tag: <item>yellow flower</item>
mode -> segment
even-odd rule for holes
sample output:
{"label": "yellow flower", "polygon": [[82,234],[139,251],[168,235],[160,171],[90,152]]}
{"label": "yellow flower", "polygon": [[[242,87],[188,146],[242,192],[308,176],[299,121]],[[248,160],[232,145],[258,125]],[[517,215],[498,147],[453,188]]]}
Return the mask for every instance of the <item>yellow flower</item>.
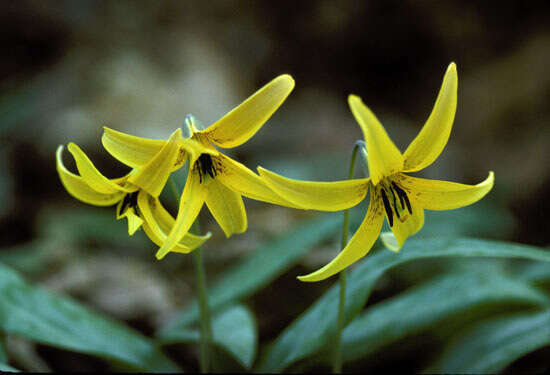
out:
{"label": "yellow flower", "polygon": [[[80,175],[74,174],[66,169],[62,161],[63,146],[59,146],[56,153],[56,162],[57,170],[63,185],[72,196],[86,203],[98,206],[108,206],[117,204],[116,211],[117,219],[128,218],[128,235],[133,235],[141,226],[150,239],[159,246],[164,242],[174,223],[174,219],[163,207],[157,197],[152,196],[129,181],[137,170],[132,170],[129,174],[121,178],[109,179],[101,174],[81,149],[75,143],[69,143],[68,149],[74,158]],[[204,236],[199,236],[188,233],[175,246],[173,251],[188,253],[199,246],[210,237],[209,233]]]}
{"label": "yellow flower", "polygon": [[[128,135],[106,128],[102,141],[108,152],[120,161],[138,170],[136,174],[128,178],[130,182],[149,192],[152,196],[158,195],[164,186],[166,176],[189,160],[189,172],[181,198],[177,217],[172,229],[155,256],[159,259],[163,258],[188,231],[205,203],[227,237],[235,233],[243,233],[247,228],[247,219],[242,196],[281,205],[296,207],[268,188],[260,177],[246,167],[218,151],[214,145],[224,148],[231,148],[241,145],[254,135],[284,101],[294,87],[294,81],[290,75],[281,75],[270,82],[238,106],[210,126],[205,128],[192,116],[187,116],[184,123],[182,137],[173,141],[173,146],[167,146],[171,141],[151,140]],[[159,183],[157,175],[162,177]]]}
{"label": "yellow flower", "polygon": [[[366,144],[366,159],[370,175],[367,180],[351,180],[356,185],[363,185],[363,189],[370,188],[370,204],[364,220],[345,248],[328,264],[315,272],[298,278],[303,281],[319,281],[337,273],[367,254],[380,234],[383,221],[385,216],[393,233],[382,233],[382,240],[390,250],[399,251],[407,238],[421,229],[424,223],[424,209],[435,210],[446,210],[462,207],[476,202],[491,190],[494,180],[492,171],[486,180],[476,185],[470,185],[413,177],[404,173],[419,171],[430,165],[439,155],[448,141],[456,109],[457,93],[457,76],[455,63],[451,63],[448,68],[432,112],[422,129],[403,154],[397,149],[376,117],[362,102],[360,98],[354,95],[349,96],[348,101],[353,114],[362,129]],[[339,210],[348,193],[341,190],[339,182],[325,183],[292,180],[279,176],[260,167],[258,171],[267,184],[283,198],[304,209],[313,209],[331,211]]]}

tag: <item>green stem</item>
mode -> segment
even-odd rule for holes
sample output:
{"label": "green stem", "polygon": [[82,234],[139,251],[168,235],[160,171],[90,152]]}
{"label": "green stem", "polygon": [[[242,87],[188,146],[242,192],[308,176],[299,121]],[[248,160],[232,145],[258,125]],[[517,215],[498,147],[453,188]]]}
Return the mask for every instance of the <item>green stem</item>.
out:
{"label": "green stem", "polygon": [[[340,272],[339,279],[340,286],[339,293],[339,301],[335,348],[334,351],[332,371],[334,373],[342,373],[342,354],[341,345],[342,331],[344,327],[345,304],[346,290],[346,271],[345,269]],[[347,244],[349,229],[349,208],[344,213],[344,217],[342,230],[341,249],[344,249]],[[365,146],[361,142],[357,142],[353,150],[349,170],[349,179],[353,179],[357,153],[360,148]]]}
{"label": "green stem", "polygon": [[[192,253],[194,267],[198,292],[200,319],[201,338],[200,343],[200,367],[201,373],[210,373],[212,366],[212,359],[211,344],[213,341],[213,334],[211,322],[211,317],[207,291],[206,275],[201,248],[197,248]],[[191,227],[191,233],[200,235],[200,227],[198,216]],[[172,177],[169,178],[171,189],[178,202],[179,200],[178,189]]]}

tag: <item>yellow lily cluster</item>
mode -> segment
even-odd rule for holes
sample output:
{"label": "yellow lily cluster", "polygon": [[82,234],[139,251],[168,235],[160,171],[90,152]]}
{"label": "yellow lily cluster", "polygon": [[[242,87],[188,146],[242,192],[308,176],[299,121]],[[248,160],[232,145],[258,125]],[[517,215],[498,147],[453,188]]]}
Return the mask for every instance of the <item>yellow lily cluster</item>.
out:
{"label": "yellow lily cluster", "polygon": [[[424,209],[443,210],[461,207],[478,201],[492,189],[494,179],[492,171],[486,180],[476,185],[469,185],[418,178],[404,174],[418,171],[430,165],[439,155],[448,141],[456,109],[457,93],[457,78],[456,67],[453,62],[447,70],[433,110],[423,128],[402,155],[395,146],[374,114],[364,105],[359,97],[352,95],[348,99],[351,110],[363,132],[366,146],[363,152],[370,174],[368,178],[329,182],[302,181],[289,179],[259,167],[259,175],[217,150],[214,146],[229,148],[241,145],[253,136],[284,101],[294,87],[294,80],[288,75],[280,75],[213,124],[205,128],[192,116],[187,116],[182,129],[178,129],[166,140],[151,140],[122,133],[105,127],[102,142],[106,150],[114,157],[133,169],[126,176],[110,180],[99,172],[79,147],[72,143],[67,147],[75,160],[79,175],[69,172],[62,163],[62,145],[57,149],[57,169],[63,184],[71,195],[87,203],[100,206],[116,205],[117,218],[127,218],[130,236],[141,227],[152,241],[159,246],[156,257],[161,260],[169,251],[188,253],[199,246],[210,237],[210,232],[202,236],[189,233],[189,229],[205,203],[227,237],[247,230],[247,219],[242,196],[292,208],[337,211],[356,206],[370,190],[370,204],[363,222],[347,245],[333,261],[317,271],[298,278],[303,281],[319,281],[337,273],[367,254],[380,234],[384,216],[392,231],[381,234],[384,244],[391,250],[398,251],[408,237],[420,230],[424,223]],[[187,161],[189,166],[186,184],[181,196],[178,213],[175,219],[164,209],[158,198],[172,172],[182,167]]]}

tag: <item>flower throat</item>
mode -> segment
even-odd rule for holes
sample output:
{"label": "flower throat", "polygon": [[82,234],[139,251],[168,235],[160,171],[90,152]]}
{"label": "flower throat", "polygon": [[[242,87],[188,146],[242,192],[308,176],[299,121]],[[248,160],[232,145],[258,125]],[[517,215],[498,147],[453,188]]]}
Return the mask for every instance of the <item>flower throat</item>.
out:
{"label": "flower throat", "polygon": [[[411,204],[406,192],[393,181],[392,180],[391,184],[384,184],[384,187],[381,188],[381,193],[384,206],[387,216],[390,227],[394,226],[393,225],[393,212],[395,212],[397,218],[403,223],[408,217],[405,211],[405,205],[408,212],[412,215],[412,209]],[[397,203],[397,200],[399,200],[400,206],[400,209]],[[391,194],[387,193],[388,190]]]}
{"label": "flower throat", "polygon": [[202,183],[203,179],[208,175],[212,178],[216,175],[216,171],[210,154],[201,154],[197,161],[197,168],[198,170],[200,183]]}

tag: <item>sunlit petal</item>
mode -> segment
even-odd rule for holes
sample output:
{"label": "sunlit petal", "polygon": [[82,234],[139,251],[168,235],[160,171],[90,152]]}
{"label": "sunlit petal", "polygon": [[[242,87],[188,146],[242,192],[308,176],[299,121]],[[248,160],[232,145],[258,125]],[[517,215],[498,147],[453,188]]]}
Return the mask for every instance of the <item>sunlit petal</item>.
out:
{"label": "sunlit petal", "polygon": [[249,198],[270,203],[288,207],[299,208],[299,207],[287,201],[271,190],[261,178],[249,169],[240,163],[222,154],[213,160],[218,166],[218,172],[216,179],[234,191]]}
{"label": "sunlit petal", "polygon": [[207,188],[208,191],[206,197],[205,202],[210,211],[228,238],[235,233],[243,233],[247,228],[247,218],[243,202],[241,195],[229,189],[215,179],[208,181]]}
{"label": "sunlit petal", "polygon": [[120,201],[125,194],[124,192],[117,192],[109,194],[100,193],[93,189],[85,182],[83,178],[67,170],[63,164],[62,157],[63,146],[60,145],[56,152],[56,167],[62,183],[68,192],[74,197],[86,203],[98,206],[110,206]]}
{"label": "sunlit petal", "polygon": [[457,91],[458,83],[456,65],[452,62],[447,69],[445,76],[433,109],[428,119],[418,135],[412,142],[404,153],[404,172],[410,172],[417,171],[429,166],[432,162],[436,160],[444,148],[449,138],[456,111],[457,99]]}
{"label": "sunlit petal", "polygon": [[364,104],[360,98],[351,94],[348,98],[349,105],[354,116],[362,129],[366,144],[369,171],[372,182],[375,186],[383,178],[394,174],[401,171],[403,166],[403,157],[388,135],[383,127],[371,110]]}
{"label": "sunlit petal", "polygon": [[[164,209],[159,200],[141,190],[138,196],[138,206],[144,221],[142,225],[144,230],[149,238],[160,247],[162,246],[175,222],[174,218]],[[193,250],[202,245],[211,236],[210,232],[203,236],[195,235],[187,232],[181,240],[171,251],[182,253],[188,253]]]}
{"label": "sunlit petal", "polygon": [[174,131],[168,140],[156,155],[145,165],[139,168],[136,173],[129,177],[129,181],[133,184],[138,186],[153,196],[158,197],[162,191],[177,161],[180,154],[181,129]]}
{"label": "sunlit petal", "polygon": [[104,133],[102,137],[102,143],[105,149],[114,157],[124,164],[136,169],[146,164],[159,152],[166,142],[165,140],[155,140],[133,136],[109,128],[104,125]]}
{"label": "sunlit petal", "polygon": [[375,189],[371,188],[369,209],[362,223],[344,249],[329,263],[320,269],[308,275],[298,277],[299,280],[310,282],[323,280],[341,271],[367,254],[370,250],[378,237],[380,233],[383,221],[383,209],[380,202],[380,199],[375,191]]}
{"label": "sunlit petal", "polygon": [[186,184],[180,200],[177,218],[168,236],[156,254],[157,259],[161,259],[169,252],[173,250],[189,230],[200,211],[205,199],[207,191],[203,184],[201,184],[198,173],[196,169],[189,172]]}
{"label": "sunlit petal", "polygon": [[285,199],[304,209],[311,209],[325,211],[338,211],[349,208],[354,206],[364,199],[368,188],[369,178],[359,179],[354,179],[332,182],[319,182],[295,180],[280,176],[261,167],[258,167],[259,174],[269,187]]}
{"label": "sunlit petal", "polygon": [[237,146],[245,142],[255,134],[285,100],[292,90],[294,86],[294,80],[290,75],[284,74],[274,79],[263,87],[237,107],[232,110],[201,133],[206,134],[209,140],[220,147],[229,148]]}
{"label": "sunlit petal", "polygon": [[120,191],[129,192],[137,191],[137,187],[124,187],[103,176],[95,167],[91,161],[77,145],[72,142],[68,144],[68,149],[74,158],[80,175],[89,186],[95,191],[106,194],[112,194]]}
{"label": "sunlit petal", "polygon": [[494,174],[491,170],[486,180],[476,185],[470,185],[444,181],[426,179],[408,176],[403,174],[400,175],[400,183],[420,206],[426,209],[433,210],[446,210],[453,209],[469,205],[481,199],[492,189],[494,182]]}

